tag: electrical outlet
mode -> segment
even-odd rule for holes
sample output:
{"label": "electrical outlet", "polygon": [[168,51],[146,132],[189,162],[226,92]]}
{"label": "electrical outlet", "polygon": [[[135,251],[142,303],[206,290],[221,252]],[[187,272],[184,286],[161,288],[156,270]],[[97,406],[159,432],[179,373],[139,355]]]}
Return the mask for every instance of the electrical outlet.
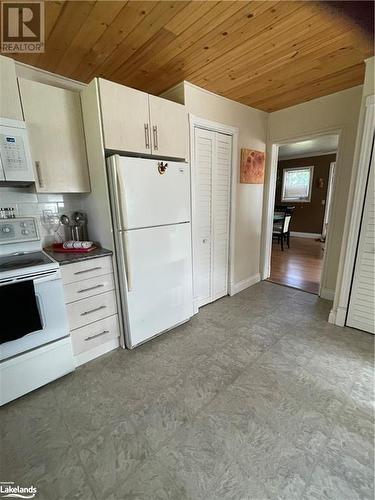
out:
{"label": "electrical outlet", "polygon": [[55,225],[59,223],[59,217],[57,212],[53,212],[52,210],[43,210],[43,212],[42,219],[44,224],[49,225]]}

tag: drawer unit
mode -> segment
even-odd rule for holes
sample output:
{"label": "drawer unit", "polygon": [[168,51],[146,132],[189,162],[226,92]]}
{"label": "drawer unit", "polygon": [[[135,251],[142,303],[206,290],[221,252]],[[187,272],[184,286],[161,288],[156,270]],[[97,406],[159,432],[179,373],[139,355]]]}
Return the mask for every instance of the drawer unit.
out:
{"label": "drawer unit", "polygon": [[112,262],[112,256],[104,257],[82,261],[66,265],[62,267],[61,272],[64,285],[80,281],[85,281],[89,278],[100,276],[108,274],[113,273]]}
{"label": "drawer unit", "polygon": [[116,305],[116,296],[114,291],[110,291],[105,293],[67,304],[68,317],[71,331],[88,324],[112,315],[116,314],[117,310]]}
{"label": "drawer unit", "polygon": [[116,314],[107,318],[97,321],[96,322],[77,329],[71,332],[71,337],[74,354],[77,355],[90,350],[96,348],[102,344],[118,338],[119,336],[118,318]]}
{"label": "drawer unit", "polygon": [[113,273],[105,275],[90,278],[83,281],[75,282],[64,285],[65,302],[68,304],[75,301],[80,300],[103,293],[114,290],[115,286]]}
{"label": "drawer unit", "polygon": [[115,282],[112,265],[112,256],[105,256],[73,263],[62,266],[61,270],[64,286],[65,300],[70,328],[70,333],[76,365],[81,365],[119,346],[120,329],[117,308]]}

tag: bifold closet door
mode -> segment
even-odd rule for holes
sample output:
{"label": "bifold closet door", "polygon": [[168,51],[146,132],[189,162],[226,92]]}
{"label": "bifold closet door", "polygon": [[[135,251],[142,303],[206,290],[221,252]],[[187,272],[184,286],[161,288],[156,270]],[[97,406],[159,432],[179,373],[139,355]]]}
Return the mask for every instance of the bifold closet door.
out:
{"label": "bifold closet door", "polygon": [[228,294],[228,258],[229,236],[230,191],[232,144],[231,136],[195,127],[195,150],[193,183],[194,203],[193,223],[194,241],[194,296],[196,303],[199,307]]}
{"label": "bifold closet door", "polygon": [[347,320],[347,326],[353,327],[370,333],[375,334],[375,298],[374,289],[375,277],[374,273],[375,251],[375,202],[374,154],[373,152],[371,161],[370,170],[359,238],[350,299]]}
{"label": "bifold closet door", "polygon": [[214,132],[198,128],[195,128],[195,166],[193,182],[194,200],[193,227],[194,248],[193,259],[193,273],[194,299],[197,301],[198,307],[211,302],[211,240],[212,210],[212,170],[214,158],[215,136]]}
{"label": "bifold closet door", "polygon": [[215,300],[228,294],[228,265],[229,233],[230,195],[231,163],[232,151],[231,149],[232,137],[221,133],[215,133],[215,153],[212,172],[212,255],[212,270],[211,299]]}

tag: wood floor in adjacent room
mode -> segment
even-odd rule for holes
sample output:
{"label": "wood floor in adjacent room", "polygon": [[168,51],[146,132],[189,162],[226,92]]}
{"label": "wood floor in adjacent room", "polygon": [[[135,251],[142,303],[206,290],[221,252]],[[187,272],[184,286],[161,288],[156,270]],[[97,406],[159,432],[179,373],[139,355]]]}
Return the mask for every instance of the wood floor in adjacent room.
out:
{"label": "wood floor in adjacent room", "polygon": [[323,244],[310,238],[290,237],[290,248],[284,247],[284,251],[281,251],[281,245],[274,242],[272,247],[271,268],[271,273],[269,281],[280,284],[300,289],[311,293],[318,294],[323,262]]}

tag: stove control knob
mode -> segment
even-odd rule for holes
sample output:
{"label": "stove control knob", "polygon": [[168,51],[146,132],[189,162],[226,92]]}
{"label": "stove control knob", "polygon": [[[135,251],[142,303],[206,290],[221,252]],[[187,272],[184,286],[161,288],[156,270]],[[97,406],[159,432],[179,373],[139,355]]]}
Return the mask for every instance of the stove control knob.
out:
{"label": "stove control knob", "polygon": [[29,231],[25,229],[20,232],[24,235],[28,235],[29,233]]}
{"label": "stove control knob", "polygon": [[7,226],[6,226],[2,228],[2,232],[7,233],[11,232],[10,231],[10,228]]}
{"label": "stove control knob", "polygon": [[27,223],[26,222],[22,222],[21,221],[20,226],[24,228],[27,227]]}

